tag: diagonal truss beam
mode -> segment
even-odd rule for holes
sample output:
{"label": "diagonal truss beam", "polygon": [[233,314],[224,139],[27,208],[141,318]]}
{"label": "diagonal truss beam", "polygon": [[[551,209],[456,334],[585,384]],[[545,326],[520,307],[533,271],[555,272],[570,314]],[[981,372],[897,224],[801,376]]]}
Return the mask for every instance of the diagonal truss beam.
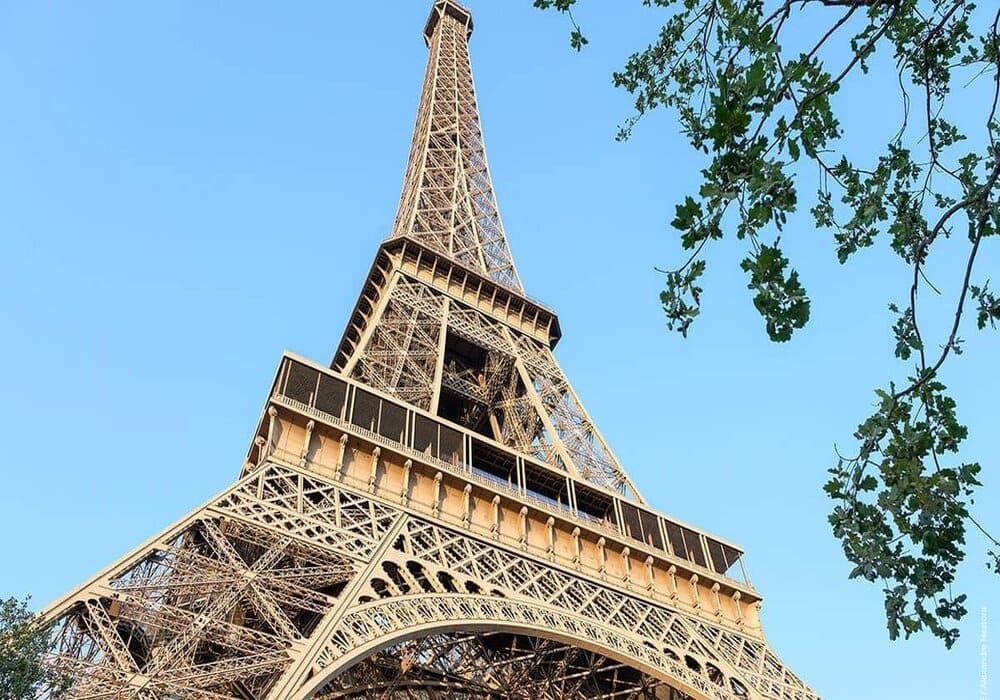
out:
{"label": "diagonal truss beam", "polygon": [[471,14],[451,0],[440,0],[434,4],[426,38],[430,51],[401,199],[392,235],[412,237],[514,290],[523,291],[507,242],[495,196],[487,162],[468,49],[468,38],[471,31]]}

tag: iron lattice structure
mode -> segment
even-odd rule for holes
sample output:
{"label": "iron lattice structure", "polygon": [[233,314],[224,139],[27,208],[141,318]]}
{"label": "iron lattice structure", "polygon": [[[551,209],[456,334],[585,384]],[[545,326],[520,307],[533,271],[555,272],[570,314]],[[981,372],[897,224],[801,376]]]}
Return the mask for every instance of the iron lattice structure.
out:
{"label": "iron lattice structure", "polygon": [[746,578],[739,547],[649,509],[602,437],[552,355],[561,333],[556,313],[525,296],[507,244],[488,172],[468,54],[471,14],[452,0],[436,0],[424,34],[431,52],[394,232],[380,247],[331,368],[287,353],[282,357],[239,480],[229,488],[45,610],[55,632],[47,662],[71,680],[70,698],[176,698],[257,700],[295,698],[655,698],[661,700],[819,700],[769,649],[759,622],[760,595]]}

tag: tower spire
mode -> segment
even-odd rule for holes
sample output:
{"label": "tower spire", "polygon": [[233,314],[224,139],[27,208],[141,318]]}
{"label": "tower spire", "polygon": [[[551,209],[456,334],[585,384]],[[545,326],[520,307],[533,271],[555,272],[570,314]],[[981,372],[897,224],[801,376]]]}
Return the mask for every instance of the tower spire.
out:
{"label": "tower spire", "polygon": [[430,51],[402,193],[391,237],[410,237],[516,291],[523,291],[504,232],[488,167],[475,92],[468,47],[473,25],[470,11],[452,0],[436,0],[424,30],[424,37]]}

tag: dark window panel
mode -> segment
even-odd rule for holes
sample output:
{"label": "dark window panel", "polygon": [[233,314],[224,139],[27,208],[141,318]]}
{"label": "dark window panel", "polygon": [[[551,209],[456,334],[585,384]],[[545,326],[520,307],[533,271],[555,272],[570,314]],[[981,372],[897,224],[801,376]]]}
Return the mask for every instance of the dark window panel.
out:
{"label": "dark window panel", "polygon": [[701,545],[699,535],[693,531],[686,528],[682,528],[689,555],[689,559],[693,561],[700,566],[707,567],[704,551]]}
{"label": "dark window panel", "polygon": [[379,404],[380,401],[377,396],[361,389],[356,389],[351,421],[355,425],[374,432],[377,423]]}
{"label": "dark window panel", "polygon": [[525,461],[524,465],[525,479],[525,488],[528,493],[536,497],[549,502],[561,508],[568,505],[567,482],[564,476],[552,472],[529,461]]}
{"label": "dark window panel", "polygon": [[414,438],[413,447],[420,452],[437,458],[439,450],[438,423],[424,416],[417,414],[415,417]]}
{"label": "dark window panel", "polygon": [[725,574],[737,563],[740,553],[736,549],[711,539],[707,540],[709,553],[714,570],[721,574]]}
{"label": "dark window panel", "polygon": [[347,394],[347,383],[339,379],[321,374],[314,408],[337,417],[342,417],[344,404]]}
{"label": "dark window panel", "polygon": [[402,442],[404,435],[406,416],[406,409],[401,406],[382,400],[381,415],[378,431],[380,435],[397,442]]}
{"label": "dark window panel", "polygon": [[441,425],[440,428],[440,458],[445,461],[453,465],[458,466],[462,460],[462,433],[446,426]]}
{"label": "dark window panel", "polygon": [[481,441],[473,438],[472,445],[471,465],[474,472],[496,479],[505,484],[516,484],[516,460],[512,454]]}
{"label": "dark window panel", "polygon": [[604,494],[590,489],[577,482],[575,488],[577,508],[580,513],[599,521],[605,521],[617,529],[617,525],[613,512],[613,502],[612,498]]}
{"label": "dark window panel", "polygon": [[667,535],[671,550],[676,556],[689,561],[688,549],[683,534],[682,528],[674,522],[665,522]]}
{"label": "dark window panel", "polygon": [[647,511],[639,510],[643,533],[643,541],[647,544],[662,550],[665,549],[661,533],[659,528],[657,516]]}
{"label": "dark window panel", "polygon": [[300,363],[291,360],[283,394],[287,397],[306,404],[311,404],[316,389],[319,372]]}
{"label": "dark window panel", "polygon": [[626,534],[640,541],[644,541],[642,525],[640,519],[639,511],[636,507],[624,502],[620,502],[623,520],[623,526]]}

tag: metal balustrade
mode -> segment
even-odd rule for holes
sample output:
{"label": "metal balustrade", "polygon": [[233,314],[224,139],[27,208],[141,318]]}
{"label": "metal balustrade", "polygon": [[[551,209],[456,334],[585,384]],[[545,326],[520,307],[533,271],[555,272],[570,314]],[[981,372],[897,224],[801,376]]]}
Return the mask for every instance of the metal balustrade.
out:
{"label": "metal balustrade", "polygon": [[[608,532],[616,538],[631,539],[653,549],[661,550],[692,564],[749,586],[741,549],[623,499],[613,492],[580,482],[568,474],[453,423],[388,398],[342,375],[286,353],[283,358],[272,397],[290,408],[352,431],[365,439],[496,490],[506,492],[536,507],[577,518],[592,528]],[[479,463],[485,454],[504,461],[509,470],[508,479],[503,478],[495,461]]]}

